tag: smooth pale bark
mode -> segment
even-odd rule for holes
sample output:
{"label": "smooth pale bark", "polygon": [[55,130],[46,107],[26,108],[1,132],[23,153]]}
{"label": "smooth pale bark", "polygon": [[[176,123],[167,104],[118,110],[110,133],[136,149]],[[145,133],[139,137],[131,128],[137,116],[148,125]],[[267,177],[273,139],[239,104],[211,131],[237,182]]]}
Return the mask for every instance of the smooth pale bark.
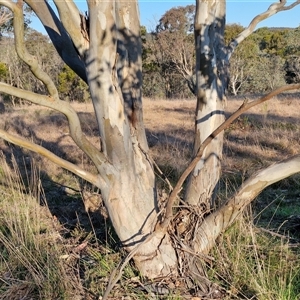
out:
{"label": "smooth pale bark", "polygon": [[[227,71],[231,55],[239,44],[254,31],[258,23],[281,11],[289,10],[300,4],[300,0],[286,6],[287,0],[282,0],[276,3],[271,4],[266,11],[258,15],[250,22],[249,26],[232,41],[228,47],[224,47],[225,8],[226,4],[226,0],[198,0],[196,8],[195,23],[196,66],[196,87],[197,101],[194,149],[194,157],[200,146],[207,136],[224,121],[224,111],[223,107],[225,90],[228,82],[228,75]],[[202,158],[193,171],[189,178],[185,198],[186,202],[193,205],[200,205],[204,211],[209,211],[213,200],[212,196],[220,175],[220,160],[222,156],[223,140],[221,133],[205,150]]]}
{"label": "smooth pale bark", "polygon": [[[224,84],[227,78],[226,67],[224,65],[225,49],[223,40],[225,24],[225,13],[226,5],[225,1],[215,0],[211,1],[205,0],[201,0],[197,2],[195,21],[196,66],[196,84],[197,106],[196,112],[194,150],[193,151],[195,156],[201,144],[224,120],[224,110],[223,106],[225,89]],[[201,159],[190,176],[188,182],[185,198],[186,202],[192,205],[200,205],[206,211],[210,211],[211,202],[211,198],[220,176],[220,161],[222,157],[223,135],[219,134],[206,149]]]}
{"label": "smooth pale bark", "polygon": [[[112,2],[106,2],[96,3],[90,0],[89,4],[90,40],[90,46],[86,54],[86,65],[90,89],[100,130],[101,144],[101,149],[115,169],[114,174],[108,174],[107,188],[102,190],[104,200],[114,227],[120,239],[129,250],[145,238],[148,233],[152,232],[157,221],[158,208],[154,172],[146,153],[141,149],[140,138],[144,139],[145,133],[140,133],[136,128],[143,129],[142,118],[133,118],[136,106],[140,100],[140,59],[139,39],[137,25],[130,16],[137,4],[133,1],[127,3],[120,3],[115,7]],[[176,256],[167,236],[150,240],[135,256],[135,261],[144,276],[151,277],[156,277],[172,272],[176,269]],[[121,27],[121,33],[117,32],[115,19]],[[168,255],[169,260],[165,260],[164,255]],[[132,43],[136,43],[136,48],[132,47]],[[117,54],[117,49],[121,54]]]}
{"label": "smooth pale bark", "polygon": [[32,9],[38,17],[43,25],[53,44],[59,54],[63,60],[80,78],[86,82],[87,80],[84,63],[81,59],[78,54],[78,49],[76,49],[74,44],[66,30],[63,25],[57,17],[51,7],[46,0],[37,1],[35,0],[24,0]]}

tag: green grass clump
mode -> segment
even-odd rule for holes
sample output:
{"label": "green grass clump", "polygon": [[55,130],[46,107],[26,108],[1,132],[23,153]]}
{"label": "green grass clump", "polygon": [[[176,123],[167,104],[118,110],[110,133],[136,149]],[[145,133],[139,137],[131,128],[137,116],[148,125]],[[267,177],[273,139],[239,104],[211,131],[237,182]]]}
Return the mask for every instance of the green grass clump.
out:
{"label": "green grass clump", "polygon": [[209,273],[213,281],[217,279],[221,285],[223,285],[230,295],[227,299],[246,299],[269,300],[294,300],[300,298],[300,252],[298,248],[290,245],[288,239],[273,233],[261,230],[252,223],[251,218],[243,218],[238,221],[219,239],[217,247],[215,247],[213,255],[215,259],[210,269]]}

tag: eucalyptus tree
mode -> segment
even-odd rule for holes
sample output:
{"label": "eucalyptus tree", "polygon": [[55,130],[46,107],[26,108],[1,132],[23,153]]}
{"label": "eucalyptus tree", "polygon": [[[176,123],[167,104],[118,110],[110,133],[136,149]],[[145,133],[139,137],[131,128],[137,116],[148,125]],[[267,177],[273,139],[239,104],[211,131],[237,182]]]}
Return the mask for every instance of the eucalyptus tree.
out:
{"label": "eucalyptus tree", "polygon": [[188,5],[183,7],[181,6],[172,8],[163,15],[159,21],[155,31],[152,34],[152,39],[151,48],[154,55],[156,63],[159,65],[165,77],[170,78],[173,74],[178,74],[187,82],[188,86],[192,93],[195,93],[194,73],[195,65],[195,49],[193,40],[195,8],[195,5]]}
{"label": "eucalyptus tree", "polygon": [[[251,202],[265,187],[300,170],[300,157],[297,156],[269,167],[248,179],[226,203],[212,212],[211,205],[213,194],[220,175],[220,163],[222,155],[222,131],[239,115],[253,105],[260,103],[285,90],[300,88],[297,84],[282,87],[253,102],[245,104],[224,123],[224,111],[225,91],[228,80],[228,69],[229,59],[237,46],[252,33],[258,23],[280,11],[289,9],[299,4],[300,0],[288,5],[284,0],[274,3],[263,13],[254,18],[250,25],[226,46],[224,42],[225,12],[226,1],[214,0],[197,0],[194,23],[195,59],[195,92],[197,99],[195,118],[195,139],[192,160],[164,203],[158,199],[154,168],[155,164],[150,156],[144,126],[141,87],[142,83],[140,27],[137,1],[109,1],[87,0],[88,14],[82,14],[73,1],[54,0],[57,14],[46,1],[25,0],[42,22],[53,44],[66,64],[88,84],[99,129],[100,145],[94,146],[83,134],[78,116],[70,104],[61,100],[52,79],[40,68],[35,57],[27,52],[24,42],[24,25],[22,5],[11,0],[0,0],[0,4],[10,9],[14,15],[13,21],[16,51],[22,60],[27,63],[33,73],[47,87],[48,95],[41,95],[0,82],[0,91],[58,111],[65,115],[69,122],[70,136],[95,165],[97,172],[92,173],[55,155],[43,147],[0,129],[0,137],[12,143],[36,152],[98,187],[117,235],[142,275],[153,279],[163,276],[175,276],[193,268],[189,274],[197,279],[197,270],[202,269],[194,258],[205,257],[214,245],[216,239],[239,215],[245,206]],[[190,174],[183,201],[182,215],[174,222],[174,204],[183,185]],[[200,273],[199,282],[206,283]]]}
{"label": "eucalyptus tree", "polygon": [[287,44],[284,50],[285,54],[284,58],[286,59],[284,66],[284,67],[285,73],[286,71],[285,78],[287,83],[299,83],[300,81],[300,61],[299,57],[300,51],[300,26],[297,27],[297,28],[289,30],[286,34]]}
{"label": "eucalyptus tree", "polygon": [[[255,64],[259,50],[258,46],[256,41],[252,39],[252,35],[240,44],[234,52],[230,61],[229,72],[230,73],[228,85],[228,92],[232,94],[236,95],[242,91],[245,84],[250,81],[252,71],[255,67]],[[244,30],[244,27],[238,24],[228,24],[225,29],[225,43],[228,44],[233,39],[240,33]]]}

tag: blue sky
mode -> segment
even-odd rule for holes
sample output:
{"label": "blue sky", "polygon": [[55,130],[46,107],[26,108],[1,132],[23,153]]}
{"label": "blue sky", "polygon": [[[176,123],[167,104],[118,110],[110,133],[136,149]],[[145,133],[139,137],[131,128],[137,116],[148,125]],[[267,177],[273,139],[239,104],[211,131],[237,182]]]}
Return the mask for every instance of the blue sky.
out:
{"label": "blue sky", "polygon": [[[227,8],[226,6],[227,14],[227,23],[238,23],[246,27],[256,15],[268,9],[269,6],[276,1],[247,0],[246,1],[240,0],[227,0]],[[157,1],[141,0],[139,1],[141,20],[142,25],[154,28],[153,24],[155,24],[154,20],[158,20],[167,10],[175,6],[185,6],[191,4],[195,4],[195,1],[169,1],[167,0],[163,1],[155,0]],[[300,5],[297,5],[294,9],[276,14],[269,19],[261,22],[259,27],[267,26],[274,27],[296,27],[300,25]]]}
{"label": "blue sky", "polygon": [[[268,0],[263,1],[255,0],[227,0],[227,23],[238,23],[246,27],[252,19],[258,14],[266,10],[272,3],[277,2]],[[149,1],[151,0],[140,0],[139,3],[141,22],[141,24],[146,26],[149,30],[154,28],[160,18],[166,11],[175,6],[185,6],[191,4],[195,4],[195,1],[187,0],[183,1],[157,0]],[[274,27],[296,27],[300,25],[300,4],[292,10],[281,12],[260,23],[259,27],[267,26]],[[86,11],[86,2],[82,0],[75,0],[76,3],[81,11]],[[44,31],[38,20],[34,20],[31,25],[34,29],[45,32]],[[288,3],[292,3],[294,1],[288,1]]]}

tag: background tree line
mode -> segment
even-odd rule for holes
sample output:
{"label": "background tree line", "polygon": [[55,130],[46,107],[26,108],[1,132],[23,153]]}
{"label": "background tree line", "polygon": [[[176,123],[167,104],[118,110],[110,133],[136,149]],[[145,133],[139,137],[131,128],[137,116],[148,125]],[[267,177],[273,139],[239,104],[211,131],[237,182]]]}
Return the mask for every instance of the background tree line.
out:
{"label": "background tree line", "polygon": [[[195,60],[193,24],[195,9],[194,4],[183,7],[175,7],[166,12],[161,18],[155,28],[149,32],[144,25],[141,29],[141,35],[143,46],[143,95],[149,97],[178,98],[186,98],[193,97]],[[234,95],[267,92],[286,83],[300,83],[300,26],[296,28],[261,28],[257,30],[242,43],[233,54],[230,65],[230,80],[228,84],[228,93]],[[30,10],[28,10],[26,21],[26,41],[28,49],[35,55],[47,73],[51,75],[54,79],[62,98],[68,101],[87,101],[89,97],[87,86],[60,58],[48,37],[30,27]],[[45,92],[44,87],[31,73],[29,69],[18,57],[15,53],[11,22],[9,18],[0,28],[0,80],[17,87],[41,93]],[[238,24],[228,24],[225,31],[225,43],[227,44],[245,28]],[[7,97],[15,105],[16,101],[20,101],[11,96]],[[5,15],[3,7],[1,13]]]}
{"label": "background tree line", "polygon": [[[143,26],[143,68],[144,82],[143,89],[144,95],[151,97],[191,97],[194,84],[194,59],[195,51],[193,47],[194,40],[193,25],[193,20],[195,12],[195,5],[190,5],[185,7],[175,7],[165,13],[153,31],[149,32]],[[230,68],[230,79],[228,86],[229,93],[235,95],[239,94],[267,92],[286,83],[297,83],[300,79],[300,27],[295,28],[269,28],[265,27],[257,30],[238,46],[231,59]],[[225,44],[227,44],[245,28],[238,24],[227,24],[225,31]]]}

